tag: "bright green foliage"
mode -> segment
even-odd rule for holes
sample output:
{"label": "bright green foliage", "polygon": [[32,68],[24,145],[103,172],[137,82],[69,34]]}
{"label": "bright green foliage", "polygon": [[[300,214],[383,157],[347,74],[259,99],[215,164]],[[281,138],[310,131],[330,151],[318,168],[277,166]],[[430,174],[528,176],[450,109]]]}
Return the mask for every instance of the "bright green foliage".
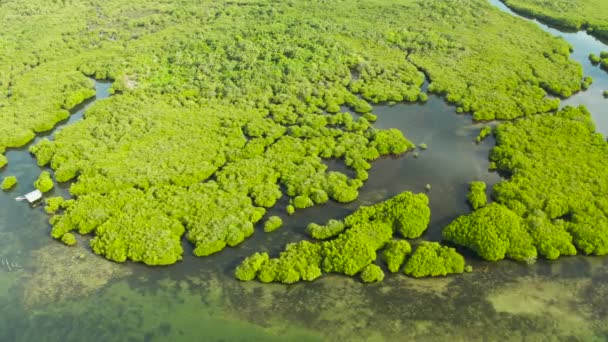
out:
{"label": "bright green foliage", "polygon": [[43,171],[38,178],[34,183],[34,186],[39,190],[44,193],[49,191],[54,187],[54,183],[49,172],[47,171]]}
{"label": "bright green foliage", "polygon": [[53,156],[55,152],[55,145],[51,141],[45,138],[36,144],[30,147],[30,152],[36,156],[37,162],[39,166],[44,166],[48,164]]}
{"label": "bright green foliage", "polygon": [[377,252],[388,243],[389,264],[397,264],[397,270],[412,247],[405,241],[390,241],[396,231],[409,236],[419,237],[429,224],[430,212],[428,205],[428,198],[423,194],[415,195],[406,191],[386,201],[369,207],[363,206],[342,221],[331,220],[324,226],[310,224],[307,229],[312,236],[321,240],[338,235],[334,240],[313,243],[305,241],[288,245],[278,258],[270,260],[262,266],[258,274],[258,279],[263,282],[274,282],[291,283],[303,280],[314,280],[323,273],[338,273],[352,276],[360,272],[377,259]]}
{"label": "bright green foliage", "polygon": [[363,206],[343,220],[348,228],[356,224],[373,221],[382,221],[387,223],[392,226],[395,231],[400,233],[405,238],[415,238],[420,237],[427,227],[430,220],[430,210],[428,206],[428,197],[423,194],[414,194],[410,192],[404,192],[384,202],[371,206]]}
{"label": "bright green foliage", "polygon": [[[446,95],[447,100],[480,119],[509,118],[545,112],[557,107],[558,100],[545,97],[547,91],[566,96],[580,89],[581,67],[569,60],[568,44],[504,14],[482,0],[448,2],[411,0],[366,2],[300,1],[281,2],[262,0],[245,3],[226,1],[138,1],[134,10],[133,3],[115,0],[96,2],[75,0],[68,3],[44,0],[28,6],[16,1],[0,5],[0,28],[4,38],[0,52],[0,151],[29,143],[37,132],[46,131],[69,116],[68,109],[92,95],[93,83],[88,77],[112,80],[115,96],[91,106],[85,119],[58,132],[53,141],[43,140],[31,149],[41,165],[50,165],[58,182],[73,181],[70,190],[75,199],[66,211],[52,219],[54,237],[73,231],[93,234],[92,250],[116,262],[128,259],[154,265],[179,261],[182,251],[179,241],[183,234],[195,246],[194,253],[202,257],[240,243],[254,232],[253,225],[285,194],[293,201],[287,212],[332,200],[344,203],[356,200],[374,160],[386,154],[398,155],[416,147],[397,130],[379,130],[370,126],[372,103],[425,101],[421,89],[425,72],[430,78],[429,92]],[[423,208],[405,226],[397,227],[404,236],[417,236],[426,228]],[[356,178],[328,171],[323,159],[339,159],[356,173]],[[364,114],[357,118],[340,111],[341,105]]]}
{"label": "bright green foliage", "polygon": [[294,207],[299,209],[304,208],[306,208],[314,206],[314,202],[313,201],[310,197],[303,195],[302,196],[298,196],[294,198],[293,203]]}
{"label": "bright green foliage", "polygon": [[377,120],[377,116],[374,114],[370,113],[366,113],[361,116],[366,119],[368,122],[372,122],[372,123],[376,121]]}
{"label": "bright green foliage", "polygon": [[376,259],[376,251],[383,247],[391,238],[393,233],[391,226],[384,222],[376,222],[378,223],[357,224],[340,235],[335,240],[327,241],[322,244],[323,248],[323,257],[322,266],[323,272],[327,273],[331,272],[344,274],[349,276],[353,276]]}
{"label": "bright green foliage", "polygon": [[335,272],[353,276],[361,271],[376,259],[376,251],[382,247],[391,238],[392,230],[389,226],[383,223],[359,225],[351,228],[333,240],[320,243],[313,243],[302,241],[298,243],[288,244],[286,248],[277,259],[271,259],[260,268],[258,275],[258,279],[263,282],[278,282],[289,284],[302,280],[311,281],[319,277],[323,273]]}
{"label": "bright green foliage", "polygon": [[406,263],[404,269],[404,273],[416,278],[432,276],[445,276],[451,274],[459,274],[464,272],[465,264],[464,257],[457,252],[454,248],[443,246],[436,242],[425,242],[420,244]]}
{"label": "bright green foliage", "polygon": [[557,113],[531,117],[499,125],[496,130],[497,146],[491,151],[491,159],[498,169],[512,176],[494,186],[495,203],[455,220],[442,233],[446,239],[471,248],[486,260],[499,260],[506,257],[516,260],[532,261],[538,253],[549,259],[555,259],[562,255],[576,255],[577,249],[586,254],[604,255],[608,253],[608,171],[605,166],[605,157],[608,153],[608,145],[602,136],[596,133],[590,114],[584,107],[566,107]]}
{"label": "bright green foliage", "polygon": [[1,189],[5,191],[9,190],[15,186],[18,182],[17,178],[14,176],[8,176],[4,178],[1,185],[0,186]]}
{"label": "bright green foliage", "polygon": [[[0,152],[0,168],[5,167],[3,166],[7,165],[8,161],[6,157],[2,154]],[[1,147],[0,150],[1,152]]]}
{"label": "bright green foliage", "polygon": [[484,126],[480,131],[477,137],[476,138],[476,142],[479,143],[492,133],[492,127],[488,126]]}
{"label": "bright green foliage", "polygon": [[264,225],[264,231],[267,232],[272,232],[276,230],[282,226],[283,222],[281,218],[277,216],[270,216]]}
{"label": "bright green foliage", "polygon": [[608,98],[608,90],[605,90],[603,93],[604,98]]}
{"label": "bright green foliage", "polygon": [[371,264],[366,267],[363,270],[360,275],[362,281],[365,283],[381,282],[384,278],[384,273],[382,269],[378,266],[374,264]]}
{"label": "bright green foliage", "polygon": [[548,24],[572,30],[587,30],[590,34],[603,39],[608,39],[608,3],[603,0],[563,0],[559,1],[541,0],[501,0],[507,5],[520,13],[537,18]]}
{"label": "bright green foliage", "polygon": [[585,76],[583,79],[581,86],[582,90],[586,90],[590,87],[593,82],[593,81],[592,77],[588,76]]}
{"label": "bright green foliage", "polygon": [[415,145],[409,141],[403,136],[399,130],[395,129],[390,129],[383,131],[379,131],[375,134],[373,144],[372,142],[371,147],[375,148],[380,155],[384,155],[388,154],[399,155],[415,147]]}
{"label": "bright green foliage", "polygon": [[608,170],[605,166],[605,157],[608,153],[608,145],[602,136],[594,132],[594,126],[589,113],[584,107],[575,108],[567,107],[555,114],[528,118],[512,123],[505,123],[497,128],[497,147],[491,152],[491,159],[496,162],[499,169],[512,175],[510,179],[497,184],[494,189],[496,200],[530,221],[529,231],[540,253],[549,258],[555,258],[561,254],[568,255],[576,254],[572,244],[585,254],[608,255]]}
{"label": "bright green foliage", "polygon": [[343,232],[347,228],[342,221],[332,219],[327,222],[327,225],[319,225],[314,223],[310,223],[307,227],[307,231],[313,238],[321,240],[330,238],[335,236]]}
{"label": "bright green foliage", "polygon": [[258,279],[263,282],[279,282],[288,284],[300,281],[300,280],[311,281],[321,276],[322,272],[321,270],[322,252],[323,246],[320,244],[315,244],[305,241],[298,242],[287,245],[285,251],[281,252],[279,258],[271,259],[267,262],[263,264],[258,273]]}
{"label": "bright green foliage", "polygon": [[592,53],[589,56],[589,60],[594,64],[598,64],[601,62],[602,58]]}
{"label": "bright green foliage", "polygon": [[470,183],[469,193],[467,195],[467,199],[474,210],[482,207],[487,204],[487,197],[485,192],[486,188],[485,182],[479,181],[475,181]]}
{"label": "bright green foliage", "polygon": [[[419,91],[424,78],[418,69],[429,72],[435,92],[448,93],[450,101],[457,103],[466,111],[482,112],[477,116],[505,115],[514,116],[541,110],[551,102],[543,99],[541,86],[559,94],[576,91],[579,86],[572,82],[579,70],[563,56],[564,42],[554,40],[532,26],[522,25],[480,0],[452,3],[441,1],[381,1],[370,4],[296,1],[288,3],[272,3],[273,12],[258,11],[258,7],[270,6],[267,1],[257,1],[254,6],[241,6],[232,2],[188,1],[177,3],[138,1],[136,11],[125,1],[109,0],[100,5],[76,0],[69,7],[57,2],[37,3],[32,10],[12,3],[0,8],[1,31],[14,39],[3,43],[0,68],[0,93],[10,95],[2,100],[3,107],[0,148],[23,145],[34,137],[34,132],[47,130],[68,115],[66,110],[92,95],[92,83],[83,74],[100,79],[114,79],[113,90],[127,96],[141,88],[148,94],[170,94],[180,103],[212,98],[267,108],[278,120],[292,120],[294,115],[326,109],[334,114],[343,103],[360,112],[370,111],[370,103],[425,100],[427,96]],[[514,38],[522,36],[536,44],[528,44]],[[209,68],[199,69],[200,61],[207,61]],[[192,28],[192,21],[206,24]],[[517,103],[526,103],[521,110]],[[308,13],[305,21],[300,15]],[[21,15],[25,11],[35,15]]]}
{"label": "bright green foliage", "polygon": [[288,215],[291,215],[295,213],[295,209],[293,205],[288,205],[286,208],[286,213],[287,211]]}
{"label": "bright green foliage", "polygon": [[235,272],[235,276],[238,280],[247,281],[254,280],[262,265],[269,261],[269,257],[267,253],[256,253],[246,258],[236,269]]}
{"label": "bright green foliage", "polygon": [[443,237],[448,240],[471,249],[486,260],[495,261],[508,257],[515,260],[532,261],[536,259],[537,253],[530,235],[526,229],[523,221],[517,214],[500,204],[493,203],[468,215],[461,216],[448,225],[443,232]]}
{"label": "bright green foliage", "polygon": [[65,233],[61,238],[61,240],[65,245],[72,246],[76,245],[77,241],[76,237],[73,234],[69,233]]}
{"label": "bright green foliage", "polygon": [[44,209],[48,214],[52,214],[59,210],[64,202],[66,200],[62,197],[51,197],[46,199],[46,205]]}
{"label": "bright green foliage", "polygon": [[410,254],[412,250],[411,245],[405,240],[391,240],[387,245],[387,246],[383,252],[383,258],[387,265],[389,271],[394,273],[399,271],[405,260],[406,256]]}

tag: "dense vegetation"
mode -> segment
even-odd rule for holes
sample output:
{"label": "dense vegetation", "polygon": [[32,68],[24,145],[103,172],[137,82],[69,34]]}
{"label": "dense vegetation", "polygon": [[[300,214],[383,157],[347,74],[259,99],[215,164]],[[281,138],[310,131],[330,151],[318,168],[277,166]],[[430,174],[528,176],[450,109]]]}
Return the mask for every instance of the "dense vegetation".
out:
{"label": "dense vegetation", "polygon": [[445,276],[451,274],[456,274],[463,273],[465,268],[465,262],[464,257],[457,252],[454,248],[443,246],[436,242],[422,242],[416,249],[405,265],[404,270],[406,274],[416,278],[434,276]]}
{"label": "dense vegetation", "polygon": [[512,259],[532,261],[538,254],[550,259],[555,259],[562,255],[573,255],[580,251],[585,254],[604,255],[608,253],[608,171],[606,164],[608,145],[602,136],[597,133],[588,111],[583,107],[566,107],[557,113],[531,117],[499,125],[496,130],[497,146],[491,151],[491,160],[495,162],[499,170],[511,176],[494,186],[494,195],[496,202],[454,221],[443,232],[446,239],[471,248],[486,260],[497,260],[507,257]]}
{"label": "dense vegetation", "polygon": [[393,273],[398,272],[405,260],[407,256],[411,253],[412,249],[410,244],[405,240],[393,240],[389,241],[386,247],[383,252],[383,258],[386,263],[388,270]]}
{"label": "dense vegetation", "polygon": [[[376,117],[371,112],[375,103],[427,100],[421,89],[425,76],[430,80],[429,91],[440,94],[477,119],[507,119],[545,112],[557,108],[559,100],[546,97],[547,93],[567,96],[581,89],[582,68],[570,60],[568,44],[495,9],[483,0],[445,2],[411,0],[363,2],[289,1],[181,1],[177,3],[146,0],[134,3],[121,0],[96,1],[72,0],[68,6],[60,2],[5,2],[0,5],[0,45],[0,153],[31,141],[36,132],[46,131],[69,115],[69,110],[95,93],[90,78],[113,80],[113,98],[96,103],[85,115],[85,120],[59,131],[53,140],[43,140],[31,148],[40,166],[49,166],[55,173],[40,180],[37,185],[48,190],[53,178],[59,182],[73,181],[70,191],[75,201],[51,218],[52,236],[58,239],[71,232],[95,235],[90,244],[95,252],[115,261],[131,260],[153,265],[171,264],[181,259],[183,251],[180,240],[183,235],[195,246],[194,255],[205,256],[242,242],[254,232],[254,226],[281,197],[289,196],[288,213],[332,200],[340,202],[355,201],[374,160],[384,155],[399,155],[416,147],[397,130],[378,130],[371,126]],[[327,170],[325,159],[338,159],[354,171],[355,177]],[[404,224],[396,228],[405,237],[418,236],[427,226]],[[362,115],[355,118],[340,110],[343,105]]]}
{"label": "dense vegetation", "polygon": [[15,186],[18,182],[17,178],[14,176],[7,176],[6,178],[5,176],[0,187],[3,190],[9,190]]}
{"label": "dense vegetation", "polygon": [[365,283],[381,282],[384,278],[384,273],[382,269],[378,266],[374,264],[370,264],[366,268],[365,267],[361,273],[361,280]]}
{"label": "dense vegetation", "polygon": [[443,234],[445,239],[470,248],[485,260],[496,261],[508,257],[515,260],[532,261],[536,260],[537,252],[533,245],[532,240],[524,225],[522,218],[501,204],[494,203],[477,210],[471,214],[459,217],[444,229]]}
{"label": "dense vegetation", "polygon": [[[376,260],[378,250],[385,246],[391,239],[394,233],[398,233],[404,237],[415,238],[420,236],[427,228],[430,217],[430,211],[428,207],[428,198],[423,194],[415,195],[409,192],[404,192],[384,202],[371,206],[363,206],[341,221],[332,220],[324,227],[341,226],[344,232],[340,233],[335,239],[318,243],[313,243],[305,241],[288,245],[278,258],[271,259],[260,268],[258,275],[259,280],[265,282],[277,282],[290,283],[302,280],[312,281],[323,273],[335,272],[352,276],[360,272]],[[377,270],[371,268],[362,279],[367,281],[376,277],[368,278],[372,274],[379,276]]]}
{"label": "dense vegetation", "polygon": [[608,39],[608,3],[602,0],[518,0],[501,0],[507,5],[520,13],[537,18],[551,25],[573,30],[586,30],[591,34],[603,39]]}
{"label": "dense vegetation", "polygon": [[[427,196],[423,194],[415,195],[409,192],[404,192],[384,202],[371,206],[363,206],[341,221],[332,220],[325,226],[314,225],[312,232],[320,232],[320,239],[326,239],[329,234],[323,232],[328,231],[337,236],[335,239],[319,242],[304,241],[288,244],[278,258],[269,258],[267,253],[257,253],[245,259],[236,269],[235,278],[242,280],[252,280],[256,277],[263,282],[279,282],[288,284],[300,281],[313,281],[325,273],[338,273],[352,276],[359,274],[363,282],[375,282],[384,280],[384,271],[375,264],[378,250],[384,248],[382,255],[390,272],[398,272],[411,250],[410,244],[404,240],[392,240],[394,233],[407,238],[418,238],[428,226],[430,215]],[[462,273],[464,269],[464,258],[452,248],[444,247],[437,243],[427,243],[423,242],[406,265],[405,273],[417,277],[446,275],[453,273]],[[342,230],[337,233],[326,227],[339,226]]]}
{"label": "dense vegetation", "polygon": [[54,187],[54,183],[49,172],[47,171],[43,171],[34,183],[35,188],[39,190],[44,193],[49,191]]}
{"label": "dense vegetation", "polygon": [[282,226],[283,222],[281,218],[277,216],[270,216],[266,221],[264,225],[264,231],[268,233],[274,231],[278,229]]}
{"label": "dense vegetation", "polygon": [[485,192],[486,188],[485,182],[479,181],[475,181],[470,183],[469,189],[469,193],[467,195],[467,199],[473,209],[477,209],[486,205],[487,201],[487,197]]}
{"label": "dense vegetation", "polygon": [[483,141],[486,137],[492,134],[492,127],[488,126],[484,126],[480,131],[477,137],[476,138],[476,142],[479,143]]}

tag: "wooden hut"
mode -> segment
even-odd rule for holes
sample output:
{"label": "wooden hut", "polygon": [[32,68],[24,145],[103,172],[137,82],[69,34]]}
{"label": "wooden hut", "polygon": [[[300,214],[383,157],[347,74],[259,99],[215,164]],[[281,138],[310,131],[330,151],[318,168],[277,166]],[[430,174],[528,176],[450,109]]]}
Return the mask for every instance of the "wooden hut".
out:
{"label": "wooden hut", "polygon": [[40,201],[42,199],[43,195],[41,191],[37,190],[36,190],[16,198],[17,201],[26,201],[31,204],[33,205]]}

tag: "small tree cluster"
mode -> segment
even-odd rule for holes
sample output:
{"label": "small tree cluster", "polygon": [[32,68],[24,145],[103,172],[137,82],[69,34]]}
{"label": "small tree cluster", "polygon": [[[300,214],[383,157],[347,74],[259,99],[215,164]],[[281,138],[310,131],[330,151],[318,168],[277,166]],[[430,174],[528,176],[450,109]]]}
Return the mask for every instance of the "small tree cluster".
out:
{"label": "small tree cluster", "polygon": [[13,188],[18,182],[17,178],[14,176],[8,176],[4,178],[0,187],[2,190],[7,191]]}
{"label": "small tree cluster", "polygon": [[470,183],[469,189],[469,193],[467,195],[467,199],[473,209],[477,209],[482,207],[487,204],[487,197],[485,192],[486,188],[485,182],[481,181],[475,181]]}
{"label": "small tree cluster", "polygon": [[464,272],[465,264],[464,257],[457,252],[454,248],[443,246],[436,242],[425,242],[420,244],[406,263],[404,269],[405,274],[409,275],[416,278],[432,276],[445,276],[451,274],[459,274]]}

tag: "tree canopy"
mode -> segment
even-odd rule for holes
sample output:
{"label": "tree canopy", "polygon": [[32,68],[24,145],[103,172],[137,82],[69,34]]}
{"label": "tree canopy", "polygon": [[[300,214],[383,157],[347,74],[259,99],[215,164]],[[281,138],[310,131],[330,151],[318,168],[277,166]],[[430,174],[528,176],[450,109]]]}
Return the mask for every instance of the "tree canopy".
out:
{"label": "tree canopy", "polygon": [[608,145],[602,136],[596,132],[589,112],[583,107],[566,107],[556,113],[526,118],[512,122],[503,123],[496,128],[497,145],[491,152],[491,159],[499,170],[509,175],[508,179],[502,181],[494,186],[493,193],[496,202],[467,215],[457,219],[445,228],[443,234],[446,239],[471,248],[486,260],[497,260],[507,257],[512,259],[532,261],[538,254],[550,259],[555,259],[562,255],[574,255],[579,251],[585,254],[608,255],[608,176],[605,159],[608,154]]}

